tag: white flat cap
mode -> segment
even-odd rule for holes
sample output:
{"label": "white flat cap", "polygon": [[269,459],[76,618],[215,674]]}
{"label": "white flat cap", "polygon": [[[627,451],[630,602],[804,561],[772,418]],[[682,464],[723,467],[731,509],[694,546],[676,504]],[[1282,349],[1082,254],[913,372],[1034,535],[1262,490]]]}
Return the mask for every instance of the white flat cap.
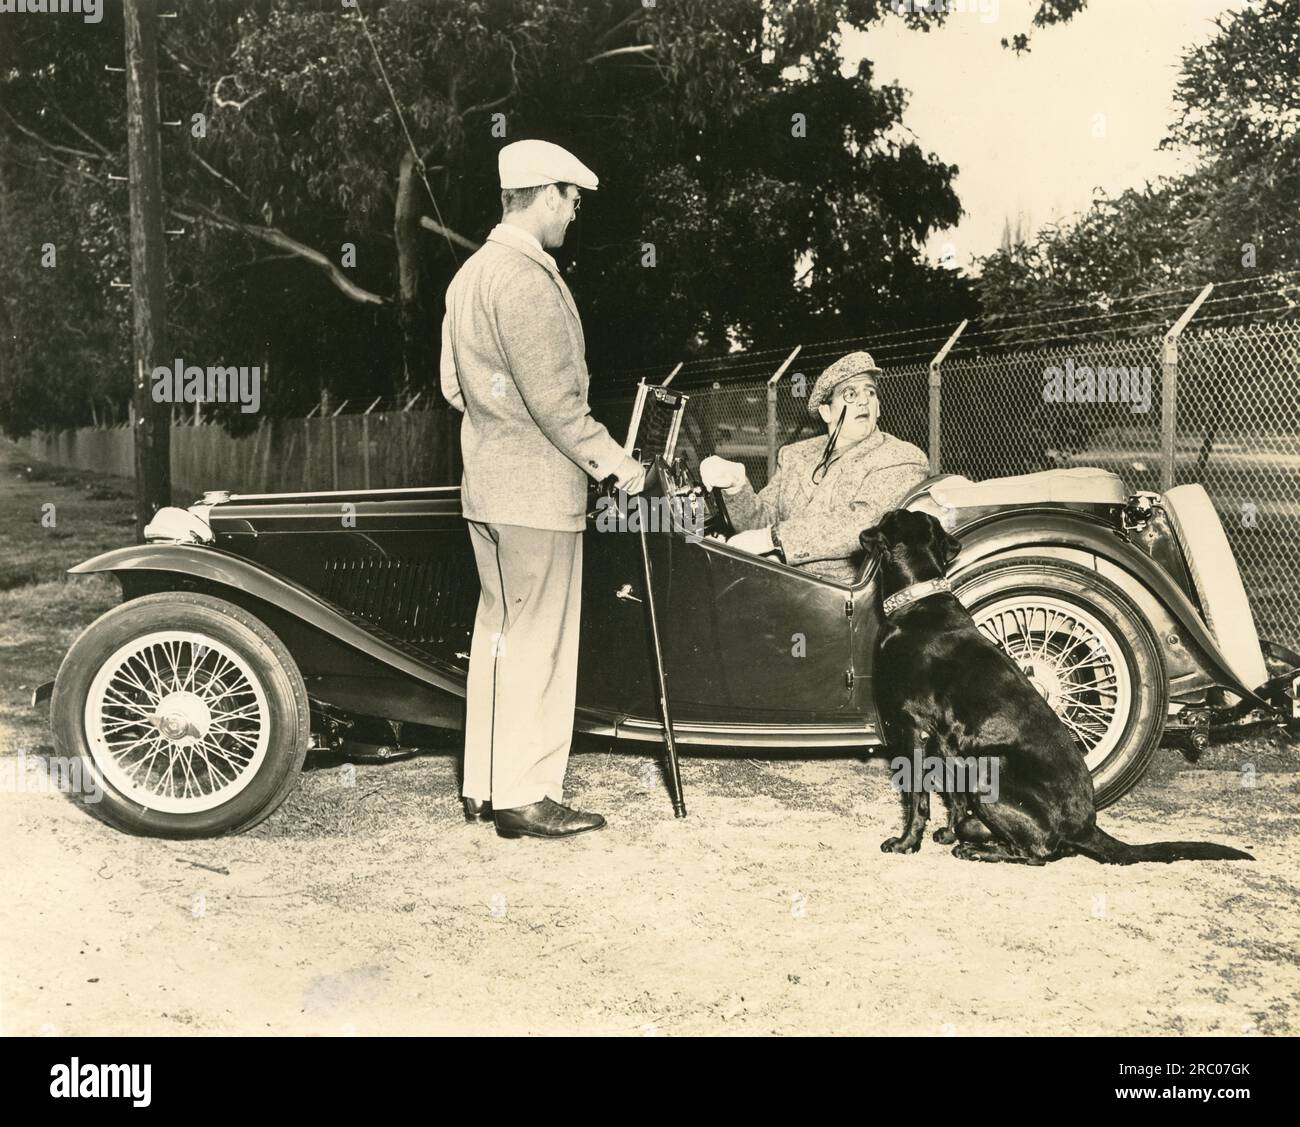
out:
{"label": "white flat cap", "polygon": [[522,140],[506,145],[500,150],[498,160],[501,189],[514,189],[554,183],[571,183],[586,190],[597,190],[598,178],[595,173],[564,148],[549,142],[538,140]]}

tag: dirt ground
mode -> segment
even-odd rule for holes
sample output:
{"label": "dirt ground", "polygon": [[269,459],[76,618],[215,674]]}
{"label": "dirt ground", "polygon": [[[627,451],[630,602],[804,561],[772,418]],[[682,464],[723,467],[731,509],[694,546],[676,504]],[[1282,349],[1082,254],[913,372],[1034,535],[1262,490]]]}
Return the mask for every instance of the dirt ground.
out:
{"label": "dirt ground", "polygon": [[[1258,860],[1108,868],[1077,858],[1040,869],[961,862],[930,841],[912,858],[880,854],[878,841],[896,832],[901,810],[882,761],[853,758],[685,758],[683,768],[690,817],[675,821],[649,744],[628,752],[586,742],[570,761],[570,799],[609,817],[609,829],[567,841],[504,840],[459,818],[456,747],[382,766],[313,759],[281,811],[242,837],[178,843],[130,837],[103,826],[61,795],[20,788],[0,793],[0,1034],[296,1033],[334,1035],[394,1033],[807,1034],[1295,1034],[1299,989],[1300,752],[1277,733],[1212,749],[1195,767],[1165,749],[1140,788],[1100,817],[1106,829],[1131,842],[1200,837],[1249,849]],[[25,704],[32,685],[52,676],[74,634],[117,599],[108,581],[60,582],[64,558],[128,542],[123,497],[83,476],[42,475],[11,463],[0,476],[0,756],[49,754],[46,720]],[[69,514],[68,543],[43,543],[35,515],[47,500]]]}

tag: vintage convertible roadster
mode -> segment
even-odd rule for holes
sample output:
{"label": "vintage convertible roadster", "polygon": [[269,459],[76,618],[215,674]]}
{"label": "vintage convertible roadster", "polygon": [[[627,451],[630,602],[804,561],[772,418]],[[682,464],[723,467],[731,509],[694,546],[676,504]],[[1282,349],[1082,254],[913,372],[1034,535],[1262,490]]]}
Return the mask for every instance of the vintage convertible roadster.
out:
{"label": "vintage convertible roadster", "polygon": [[[122,830],[174,838],[246,831],[273,812],[288,794],[313,749],[373,757],[406,753],[462,722],[469,643],[479,586],[456,487],[261,495],[210,492],[189,508],[159,510],[142,544],[108,552],[72,568],[74,574],[113,573],[125,601],[90,625],[72,645],[54,681],[37,689],[34,704],[48,697],[58,752],[79,757],[103,789],[93,812]],[[1130,496],[1114,473],[1069,470],[981,482],[935,475],[900,503],[940,515],[963,545],[950,571],[953,588],[985,633],[1011,654],[1074,734],[1094,778],[1099,806],[1114,802],[1138,782],[1164,736],[1193,758],[1215,733],[1295,721],[1300,655],[1258,640],[1234,560],[1209,498],[1197,484]],[[577,730],[619,740],[668,741],[678,810],[683,813],[674,748],[871,749],[883,744],[872,692],[874,648],[882,613],[874,558],[863,558],[855,583],[841,584],[730,547],[716,536],[730,531],[723,497],[704,490],[677,442],[689,397],[674,389],[642,385],[627,442],[650,466],[645,501],[605,523],[610,497],[594,489],[586,539]]]}

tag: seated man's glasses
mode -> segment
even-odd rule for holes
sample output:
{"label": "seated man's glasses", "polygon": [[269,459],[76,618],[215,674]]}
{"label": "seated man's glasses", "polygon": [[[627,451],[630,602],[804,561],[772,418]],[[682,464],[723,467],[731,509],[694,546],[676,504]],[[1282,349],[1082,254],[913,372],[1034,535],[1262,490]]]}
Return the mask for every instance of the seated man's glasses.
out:
{"label": "seated man's glasses", "polygon": [[873,383],[865,382],[849,384],[835,390],[835,396],[845,403],[850,405],[860,402],[868,401],[877,397],[877,389]]}

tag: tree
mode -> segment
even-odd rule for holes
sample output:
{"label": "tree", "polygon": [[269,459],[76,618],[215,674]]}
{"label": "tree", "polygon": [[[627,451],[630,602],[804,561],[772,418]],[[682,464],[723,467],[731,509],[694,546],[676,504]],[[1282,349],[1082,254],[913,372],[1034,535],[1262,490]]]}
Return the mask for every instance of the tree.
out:
{"label": "tree", "polygon": [[[495,153],[509,140],[541,135],[572,148],[596,168],[603,180],[560,258],[582,303],[592,366],[598,372],[740,345],[758,346],[884,320],[903,327],[932,317],[936,302],[970,303],[965,280],[926,264],[920,250],[929,234],[959,218],[952,167],[900,134],[907,94],[875,81],[869,61],[843,74],[840,34],[895,16],[887,0],[688,0],[649,6],[631,0],[362,0],[365,19],[341,0],[248,0],[243,4],[184,5],[162,31],[165,134],[165,190],[176,235],[169,246],[169,339],[186,362],[270,365],[262,402],[269,413],[299,413],[324,390],[350,398],[436,385],[436,326],[446,282],[499,216]],[[124,193],[108,176],[125,172],[121,89],[109,67],[121,67],[119,12],[107,4],[102,25],[59,19],[13,20],[0,47],[0,115],[11,208],[28,226],[6,236],[25,277],[31,276],[36,232],[53,231],[88,277],[57,276],[73,321],[100,330],[124,323],[125,298],[109,284],[125,275]],[[0,342],[0,402],[24,406],[0,420],[8,428],[89,421],[84,371],[71,372],[69,344],[53,338],[35,367],[30,347]],[[124,342],[103,352],[104,379],[125,393]],[[927,8],[900,15],[921,30],[945,18]],[[22,296],[8,316],[38,319]],[[254,420],[231,409],[225,421],[238,428]],[[1040,12],[1069,6],[1074,0],[1042,0]],[[399,121],[375,55],[403,113]]]}
{"label": "tree", "polygon": [[[1098,200],[1076,221],[1045,226],[1032,243],[1009,253],[1004,247],[982,261],[979,291],[987,313],[1012,315],[1072,303],[1131,314],[1111,320],[1116,334],[1153,321],[1145,311],[1161,301],[1120,301],[1141,292],[1254,276],[1264,278],[1300,269],[1300,0],[1265,0],[1216,19],[1217,35],[1185,56],[1174,94],[1178,114],[1162,146],[1186,148],[1198,161],[1191,172]],[[1238,304],[1244,318],[1254,309],[1274,310],[1293,288],[1284,279]]]}

